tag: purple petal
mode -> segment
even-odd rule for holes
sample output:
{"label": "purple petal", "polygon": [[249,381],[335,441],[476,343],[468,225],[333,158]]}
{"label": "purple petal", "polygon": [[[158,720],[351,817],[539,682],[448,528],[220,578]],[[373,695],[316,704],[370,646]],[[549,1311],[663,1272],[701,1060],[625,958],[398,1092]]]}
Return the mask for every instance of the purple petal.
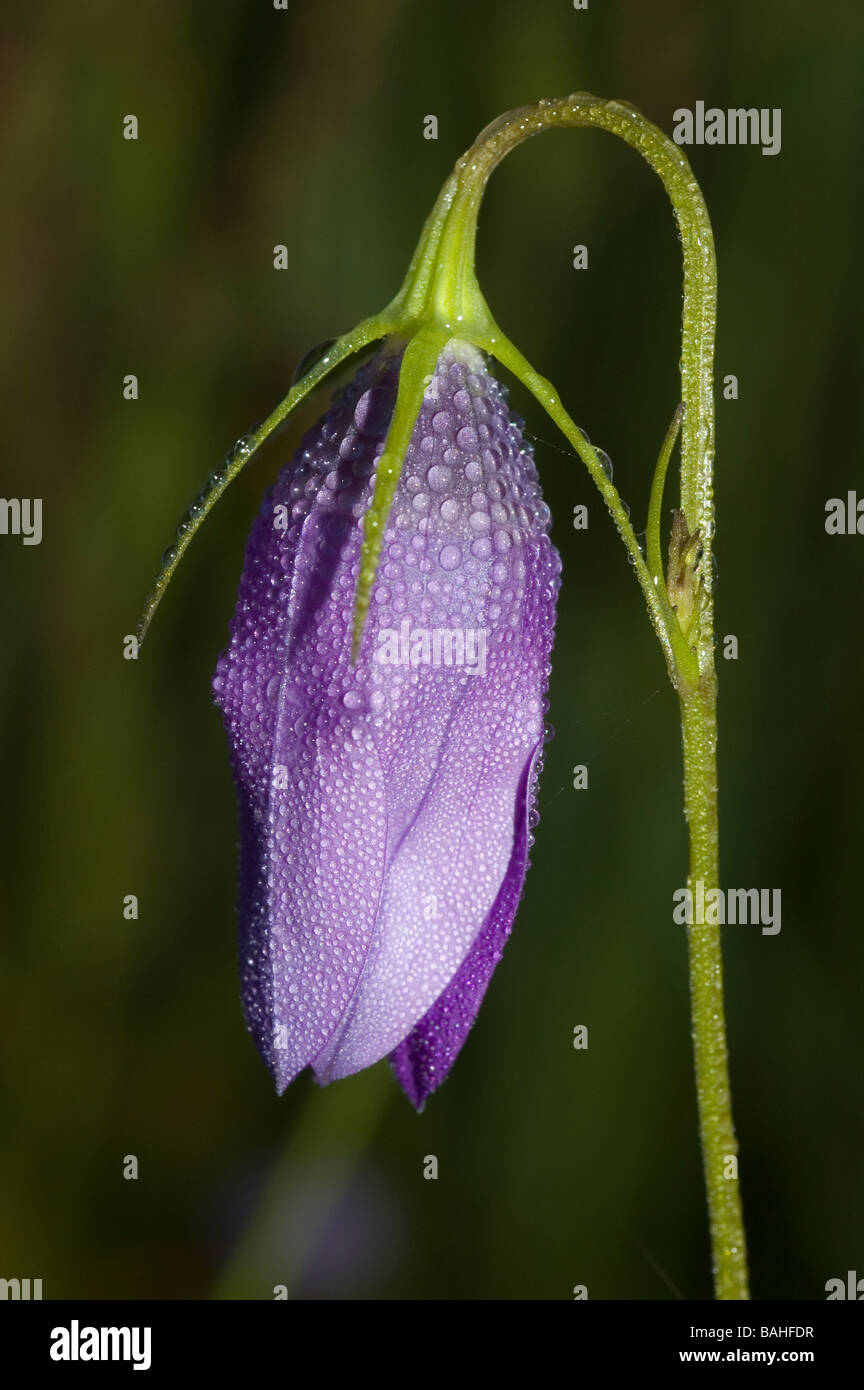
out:
{"label": "purple petal", "polygon": [[390,1056],[395,1075],[406,1094],[418,1110],[422,1109],[428,1096],[445,1080],[472,1026],[512,926],[522,889],[528,862],[527,818],[528,814],[528,789],[535,779],[533,762],[517,800],[511,861],[494,906],[463,963],[434,1005]]}
{"label": "purple petal", "polygon": [[241,816],[240,936],[247,1022],[281,1089],[308,1063],[322,1082],[345,1076],[392,1053],[398,1077],[416,1104],[440,1082],[461,1047],[512,923],[527,862],[527,803],[542,724],[560,562],[547,536],[548,514],[540,496],[533,461],[507,411],[506,396],[474,349],[452,341],[442,355],[415,427],[384,539],[380,568],[358,663],[350,663],[352,605],[360,554],[361,526],[395,397],[399,359],[385,351],[367,364],[310,435],[266,501],[250,538],[229,650],[221,657],[214,685],[231,743]]}

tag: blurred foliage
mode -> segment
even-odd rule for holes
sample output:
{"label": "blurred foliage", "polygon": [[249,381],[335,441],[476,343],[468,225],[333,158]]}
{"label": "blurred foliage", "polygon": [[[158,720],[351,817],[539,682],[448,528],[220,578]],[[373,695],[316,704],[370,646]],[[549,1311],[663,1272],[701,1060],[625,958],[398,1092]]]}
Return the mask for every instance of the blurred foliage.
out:
{"label": "blurred foliage", "polygon": [[[739,926],[724,936],[733,1078],[755,1297],[824,1298],[824,1281],[864,1262],[860,1008],[861,573],[864,539],[825,536],[824,501],[862,484],[856,420],[861,376],[861,10],[849,2],[626,0],[577,12],[565,0],[293,5],[91,4],[48,3],[5,16],[2,43],[4,495],[44,498],[42,546],[1,538],[3,795],[0,1275],[42,1277],[46,1297],[271,1297],[276,1282],[305,1298],[566,1298],[583,1282],[592,1298],[706,1297],[710,1286],[690,1047],[684,938],[671,922],[671,892],[686,876],[677,707],[622,549],[580,466],[520,389],[513,396],[531,431],[565,569],[537,847],[515,931],[454,1075],[418,1119],[382,1066],[322,1091],[304,1076],[278,1101],[241,1021],[234,955],[235,813],[226,752],[208,681],[228,629],[247,531],[265,486],[325,401],[321,395],[233,488],[193,545],[137,664],[121,654],[174,523],[229,445],[280,398],[302,353],[383,305],[399,284],[424,217],[454,160],[491,117],[521,103],[582,88],[630,100],[668,130],[677,106],[781,107],[783,152],[705,146],[690,152],[715,225],[720,275],[719,375],[737,373],[741,398],[718,402],[718,634],[737,633],[740,659],[721,663],[722,859],[726,885],[781,887],[784,929],[776,938]],[[577,421],[608,451],[639,528],[656,451],[677,402],[679,246],[660,185],[633,154],[600,133],[559,132],[529,143],[495,174],[480,223],[480,282],[504,329],[557,385]],[[589,245],[590,270],[572,270],[572,244]],[[576,502],[590,505],[587,533],[568,524]],[[572,790],[572,767],[589,764],[590,790]],[[139,375],[140,400],[122,400],[122,377]],[[121,139],[124,114],[139,117],[138,142]],[[439,116],[438,142],[421,138],[424,114]],[[439,1156],[439,1181],[422,1180],[424,1155]],[[123,920],[126,893],[140,895],[139,921]],[[289,271],[271,269],[277,242],[289,246]],[[139,1181],[122,1180],[125,1154],[139,1156]],[[571,1048],[576,1023],[589,1026],[588,1052]]]}

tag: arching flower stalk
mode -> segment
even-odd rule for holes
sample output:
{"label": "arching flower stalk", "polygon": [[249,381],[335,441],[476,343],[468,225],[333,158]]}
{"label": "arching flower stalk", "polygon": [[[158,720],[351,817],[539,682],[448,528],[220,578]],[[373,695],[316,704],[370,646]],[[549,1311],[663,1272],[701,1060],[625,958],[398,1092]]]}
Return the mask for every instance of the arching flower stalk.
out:
{"label": "arching flower stalk", "polygon": [[[303,398],[345,359],[379,341],[381,346],[305,440],[266,498],[250,537],[229,647],[219,661],[213,687],[229,736],[241,815],[240,937],[247,1022],[280,1090],[306,1065],[327,1082],[389,1057],[402,1087],[418,1107],[445,1077],[466,1037],[513,922],[526,868],[559,569],[530,452],[488,365],[495,359],[527,386],[588,468],[624,541],[680,701],[691,880],[717,885],[716,690],[711,583],[715,273],[712,233],[703,199],[682,150],[629,105],[579,94],[510,112],[487,128],[457,164],[432,209],[401,290],[386,308],[328,346],[262,425],[240,441],[180,527],[138,629],[141,637],[197,526],[248,459]],[[663,181],[679,224],[685,266],[680,400],[652,477],[644,555],[601,457],[567,414],[557,393],[499,329],[478,286],[473,265],[477,215],[488,176],[509,150],[543,129],[574,125],[606,129],[639,151]],[[737,1151],[731,1116],[718,928],[688,927],[695,1065],[717,1297],[748,1297],[740,1195],[728,1161]],[[681,493],[664,573],[660,530],[665,477],[680,431]]]}

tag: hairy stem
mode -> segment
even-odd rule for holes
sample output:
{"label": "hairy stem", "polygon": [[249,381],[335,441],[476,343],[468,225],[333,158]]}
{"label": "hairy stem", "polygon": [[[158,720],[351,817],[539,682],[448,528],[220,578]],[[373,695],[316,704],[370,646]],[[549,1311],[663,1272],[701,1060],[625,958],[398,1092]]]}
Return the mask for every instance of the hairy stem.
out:
{"label": "hairy stem", "polygon": [[[720,927],[695,923],[687,927],[692,1025],[699,1115],[709,1213],[715,1291],[717,1299],[740,1300],[749,1298],[746,1254],[737,1163],[738,1148],[733,1126],[725,1028]],[[701,883],[705,895],[718,886],[718,839],[716,741],[716,681],[702,680],[696,689],[681,688],[680,695],[683,740],[685,804],[690,842],[690,889]]]}
{"label": "hairy stem", "polygon": [[[578,94],[510,112],[486,129],[456,167],[457,188],[447,185],[447,216],[441,221],[436,253],[439,257],[451,236],[460,244],[454,281],[466,287],[449,298],[469,323],[485,305],[472,293],[474,236],[480,200],[490,173],[501,159],[529,136],[557,126],[592,126],[615,134],[640,153],[661,180],[671,201],[681,237],[684,275],[681,359],[681,405],[660,458],[650,505],[648,567],[639,554],[636,569],[678,693],[681,707],[684,762],[685,806],[690,842],[690,883],[702,882],[705,892],[718,885],[717,730],[711,551],[714,529],[713,494],[713,355],[716,320],[716,270],[712,231],[704,201],[683,151],[629,104]],[[716,1297],[723,1299],[748,1299],[746,1258],[728,1069],[719,929],[696,924],[689,928],[689,958],[694,1054],[700,1130],[708,1202]],[[660,572],[659,528],[663,478],[678,423],[681,428],[681,510],[695,558],[688,579],[693,603],[685,621],[669,607]],[[519,366],[505,338],[503,352],[487,329],[485,346],[510,365],[542,400],[535,383]],[[619,514],[612,488],[596,478],[629,550],[635,543]],[[574,436],[573,441],[594,476],[592,461]],[[558,409],[548,412],[564,428]],[[657,592],[648,592],[648,576]]]}

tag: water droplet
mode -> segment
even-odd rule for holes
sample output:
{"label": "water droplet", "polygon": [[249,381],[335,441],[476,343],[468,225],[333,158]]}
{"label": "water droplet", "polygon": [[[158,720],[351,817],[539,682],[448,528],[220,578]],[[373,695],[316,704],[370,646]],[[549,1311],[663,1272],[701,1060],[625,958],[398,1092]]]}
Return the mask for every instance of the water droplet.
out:
{"label": "water droplet", "polygon": [[434,464],[428,471],[426,475],[426,479],[429,486],[433,491],[443,492],[451,485],[452,479],[452,473],[450,469],[440,464]]}
{"label": "water droplet", "polygon": [[323,359],[335,343],[337,339],[330,339],[319,344],[307,351],[300,360],[296,368],[291,382],[292,386],[302,379],[315,365]]}
{"label": "water droplet", "polygon": [[235,443],[228,456],[227,462],[229,466],[235,463],[248,458],[255,448],[255,441],[251,435],[246,435],[240,437]]}
{"label": "water droplet", "polygon": [[465,468],[465,475],[468,481],[472,483],[477,483],[481,481],[483,476],[483,469],[480,461],[476,459],[472,459],[467,464]]}
{"label": "water droplet", "polygon": [[604,450],[598,448],[595,451],[605,474],[611,483],[613,480],[613,466],[611,460]]}
{"label": "water droplet", "polygon": [[460,548],[454,545],[445,545],[439,553],[439,562],[442,568],[449,571],[455,570],[459,565],[461,561],[461,552]]}
{"label": "water droplet", "polygon": [[386,434],[393,408],[393,395],[388,389],[381,387],[374,387],[364,393],[358,402],[354,414],[354,423],[363,435],[373,438],[381,438]]}
{"label": "water droplet", "polygon": [[267,701],[274,706],[277,703],[279,690],[281,682],[281,676],[275,675],[268,681],[265,692]]}
{"label": "water droplet", "polygon": [[353,431],[349,431],[340,442],[338,450],[339,458],[345,461],[350,461],[362,456],[368,447],[362,437]]}

